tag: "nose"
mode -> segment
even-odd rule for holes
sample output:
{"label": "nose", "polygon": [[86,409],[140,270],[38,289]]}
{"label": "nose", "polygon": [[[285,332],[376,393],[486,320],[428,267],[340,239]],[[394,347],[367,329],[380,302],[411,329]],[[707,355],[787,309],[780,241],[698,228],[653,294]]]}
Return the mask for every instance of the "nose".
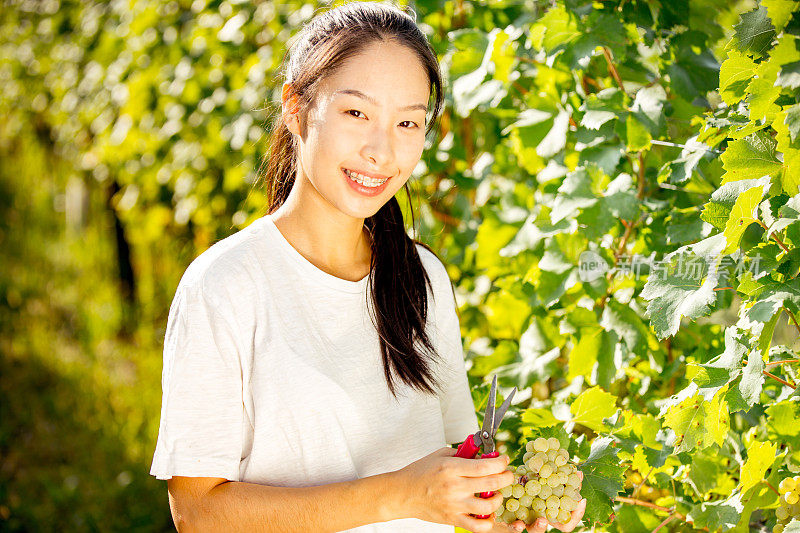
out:
{"label": "nose", "polygon": [[384,126],[376,123],[373,128],[368,128],[366,139],[362,147],[361,154],[364,158],[373,162],[378,168],[383,170],[394,161],[394,140],[391,133],[387,132]]}

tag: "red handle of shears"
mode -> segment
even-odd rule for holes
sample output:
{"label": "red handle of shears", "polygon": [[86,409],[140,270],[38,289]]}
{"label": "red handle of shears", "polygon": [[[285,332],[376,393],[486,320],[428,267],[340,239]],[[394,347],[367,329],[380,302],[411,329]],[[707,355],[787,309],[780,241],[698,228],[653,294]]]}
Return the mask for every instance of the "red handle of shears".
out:
{"label": "red handle of shears", "polygon": [[[458,446],[456,456],[457,457],[472,459],[476,456],[480,448],[474,443],[474,435],[471,434]],[[496,450],[487,454],[481,454],[480,458],[493,458],[499,456],[499,452]],[[482,492],[478,495],[484,499],[492,497],[495,493],[493,490],[488,492]],[[489,518],[490,515],[475,515],[476,518],[482,519]]]}

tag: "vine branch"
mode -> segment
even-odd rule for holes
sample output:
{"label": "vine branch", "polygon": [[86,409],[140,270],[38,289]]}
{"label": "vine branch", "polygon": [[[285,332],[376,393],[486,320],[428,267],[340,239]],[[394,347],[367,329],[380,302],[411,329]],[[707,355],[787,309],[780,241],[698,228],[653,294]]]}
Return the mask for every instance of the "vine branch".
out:
{"label": "vine branch", "polygon": [[800,325],[792,312],[791,312],[784,306],[782,306],[782,308],[789,316],[798,332],[799,334],[800,332]]}
{"label": "vine branch", "polygon": [[762,374],[776,380],[781,383],[791,388],[796,390],[796,386],[781,378],[765,370],[761,372],[763,373]]}
{"label": "vine branch", "polygon": [[602,48],[604,56],[606,60],[608,67],[610,73],[613,78],[624,94],[625,90],[620,76],[613,62],[611,52],[608,47],[604,46]]}

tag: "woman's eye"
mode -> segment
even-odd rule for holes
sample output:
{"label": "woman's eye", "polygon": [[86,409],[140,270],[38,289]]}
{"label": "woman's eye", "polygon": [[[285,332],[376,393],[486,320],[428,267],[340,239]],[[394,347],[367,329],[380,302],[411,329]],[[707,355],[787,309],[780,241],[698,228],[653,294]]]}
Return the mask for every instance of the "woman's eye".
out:
{"label": "woman's eye", "polygon": [[[360,111],[356,110],[348,110],[347,113],[350,114],[352,115],[350,116],[356,116],[351,114],[353,113],[361,113]],[[357,116],[356,118],[358,118]]]}
{"label": "woman's eye", "polygon": [[402,124],[407,123],[410,125],[405,127],[412,129],[418,127],[418,126],[415,122],[411,121],[404,121],[400,123]]}

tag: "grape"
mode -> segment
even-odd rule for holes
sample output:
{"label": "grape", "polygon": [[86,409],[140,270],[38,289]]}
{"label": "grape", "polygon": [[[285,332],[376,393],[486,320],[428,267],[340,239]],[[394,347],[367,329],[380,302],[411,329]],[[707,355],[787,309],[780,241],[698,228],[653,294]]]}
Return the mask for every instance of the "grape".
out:
{"label": "grape", "polygon": [[793,491],[796,487],[796,481],[792,478],[786,478],[781,481],[779,485],[779,489],[781,493],[785,493]]}
{"label": "grape", "polygon": [[531,471],[538,472],[542,467],[544,463],[544,462],[541,457],[537,456],[535,456],[526,464],[528,464]]}
{"label": "grape", "polygon": [[581,481],[580,477],[577,473],[573,473],[568,476],[566,484],[571,487],[575,487],[576,488],[580,486],[581,485]]}
{"label": "grape", "polygon": [[777,509],[776,510],[776,518],[781,521],[788,519],[789,515],[789,511],[788,507],[784,506],[782,506]]}
{"label": "grape", "polygon": [[[524,443],[525,450],[522,456],[522,465],[508,467],[515,475],[514,483],[499,490],[504,499],[504,505],[495,512],[495,520],[509,524],[519,519],[529,525],[541,517],[545,517],[552,523],[566,523],[570,521],[572,513],[582,499],[580,495],[581,477],[575,464],[571,463],[569,451],[561,443],[558,438],[553,437],[547,438],[539,437]],[[784,499],[785,506],[789,510],[790,504]]]}
{"label": "grape", "polygon": [[542,486],[537,480],[531,480],[526,483],[525,488],[526,493],[532,496],[536,496],[540,493]]}
{"label": "grape", "polygon": [[779,483],[780,501],[779,506],[775,512],[777,522],[773,529],[773,533],[782,533],[789,522],[796,518],[800,518],[800,480],[800,476],[786,477]]}
{"label": "grape", "polygon": [[570,511],[574,510],[577,506],[577,501],[568,495],[564,495],[560,501],[560,507],[566,511]]}

